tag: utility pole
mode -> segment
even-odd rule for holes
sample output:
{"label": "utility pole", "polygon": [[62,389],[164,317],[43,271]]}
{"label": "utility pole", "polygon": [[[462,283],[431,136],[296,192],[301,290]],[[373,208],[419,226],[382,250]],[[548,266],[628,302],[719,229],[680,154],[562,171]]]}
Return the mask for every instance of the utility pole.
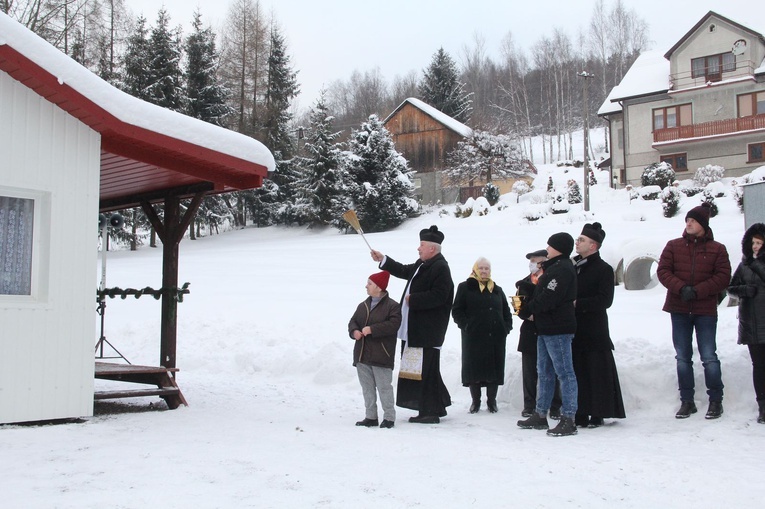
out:
{"label": "utility pole", "polygon": [[584,157],[583,161],[584,173],[584,211],[590,211],[589,194],[589,172],[588,149],[588,118],[589,114],[588,109],[588,78],[593,78],[594,75],[583,70],[582,72],[577,74],[577,76],[584,78],[583,91],[583,110],[584,130],[583,134],[584,146]]}

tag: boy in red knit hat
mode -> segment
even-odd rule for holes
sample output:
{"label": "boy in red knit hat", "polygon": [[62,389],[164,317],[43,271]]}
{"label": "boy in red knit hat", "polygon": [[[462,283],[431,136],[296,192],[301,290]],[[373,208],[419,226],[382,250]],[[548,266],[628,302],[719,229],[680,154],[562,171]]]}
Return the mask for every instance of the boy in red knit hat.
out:
{"label": "boy in red knit hat", "polygon": [[[397,339],[397,332],[402,321],[400,305],[388,296],[387,289],[390,276],[390,272],[382,271],[369,276],[366,286],[368,298],[359,304],[349,323],[348,328],[350,337],[355,340],[353,359],[361,386],[365,405],[365,418],[357,422],[355,426],[393,428],[395,421],[395,405],[392,381]],[[378,392],[383,409],[383,420],[380,424],[378,419],[377,396]]]}

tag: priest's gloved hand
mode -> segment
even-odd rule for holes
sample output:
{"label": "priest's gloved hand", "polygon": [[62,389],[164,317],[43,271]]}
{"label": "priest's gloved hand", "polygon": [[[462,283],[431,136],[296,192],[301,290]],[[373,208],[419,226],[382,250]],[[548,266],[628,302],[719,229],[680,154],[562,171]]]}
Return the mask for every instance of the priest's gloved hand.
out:
{"label": "priest's gloved hand", "polygon": [[682,301],[687,302],[694,300],[697,298],[696,290],[690,285],[686,285],[681,288],[680,292],[680,296]]}

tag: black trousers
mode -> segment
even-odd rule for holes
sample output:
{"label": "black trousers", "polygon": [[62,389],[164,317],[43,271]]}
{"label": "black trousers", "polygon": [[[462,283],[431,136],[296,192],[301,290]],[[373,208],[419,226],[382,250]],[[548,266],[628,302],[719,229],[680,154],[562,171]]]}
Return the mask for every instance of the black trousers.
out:
{"label": "black trousers", "polygon": [[752,374],[753,378],[753,384],[757,401],[759,405],[765,405],[765,344],[752,344],[748,346],[753,366],[753,370]]}

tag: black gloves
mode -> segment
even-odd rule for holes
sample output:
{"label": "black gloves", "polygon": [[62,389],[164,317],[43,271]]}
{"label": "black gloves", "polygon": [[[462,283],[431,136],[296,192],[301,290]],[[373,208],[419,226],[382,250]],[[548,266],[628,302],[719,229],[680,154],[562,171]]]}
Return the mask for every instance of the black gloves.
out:
{"label": "black gloves", "polygon": [[519,291],[520,294],[525,295],[533,295],[534,291],[536,285],[528,281],[521,280],[516,283],[516,287]]}
{"label": "black gloves", "polygon": [[695,290],[691,285],[686,285],[681,288],[680,293],[681,301],[688,302],[696,299],[697,295]]}

